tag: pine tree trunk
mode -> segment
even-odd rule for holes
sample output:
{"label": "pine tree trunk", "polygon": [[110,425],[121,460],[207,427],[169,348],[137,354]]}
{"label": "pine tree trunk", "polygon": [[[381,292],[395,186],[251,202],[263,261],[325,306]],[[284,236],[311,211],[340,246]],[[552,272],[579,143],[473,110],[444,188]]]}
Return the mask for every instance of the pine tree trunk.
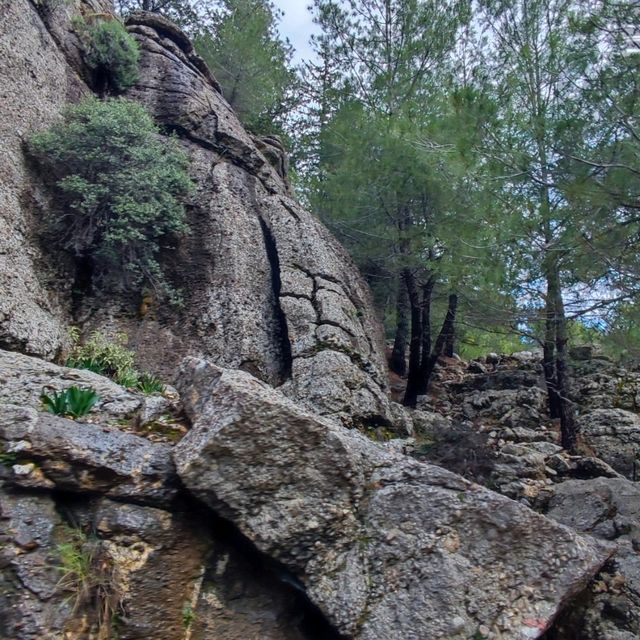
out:
{"label": "pine tree trunk", "polygon": [[547,393],[547,401],[549,414],[552,419],[556,419],[560,417],[560,411],[557,388],[557,383],[555,363],[556,334],[555,309],[555,294],[552,290],[551,278],[547,278],[547,295],[545,313],[545,335],[543,349],[543,368]]}
{"label": "pine tree trunk", "polygon": [[409,334],[409,322],[407,289],[404,280],[400,276],[398,286],[398,291],[396,303],[396,329],[394,343],[389,363],[390,370],[398,375],[403,376],[407,374],[406,350]]}
{"label": "pine tree trunk", "polygon": [[457,294],[451,293],[448,300],[448,307],[443,324],[431,354],[422,364],[421,385],[418,390],[418,395],[422,395],[426,394],[430,380],[438,360],[444,353],[447,343],[455,338],[455,321],[457,312],[458,298]]}
{"label": "pine tree trunk", "polygon": [[547,307],[544,360],[543,364],[547,386],[550,416],[560,419],[561,441],[563,448],[572,453],[576,451],[577,437],[577,432],[572,403],[569,398],[569,376],[567,364],[566,350],[567,340],[566,320],[559,272],[557,264],[553,264],[547,271]]}
{"label": "pine tree trunk", "polygon": [[422,329],[421,352],[421,366],[424,366],[424,364],[431,354],[432,343],[431,336],[431,311],[432,297],[435,284],[435,278],[430,275],[427,280],[422,286]]}
{"label": "pine tree trunk", "polygon": [[421,358],[423,327],[422,326],[422,310],[416,276],[409,268],[404,268],[402,273],[407,292],[411,316],[411,333],[409,349],[409,366],[407,378],[407,385],[403,402],[405,406],[416,407],[421,370]]}
{"label": "pine tree trunk", "polygon": [[564,307],[560,286],[558,286],[556,297],[556,370],[557,392],[561,433],[561,446],[570,453],[576,453],[577,441],[577,427],[574,414],[573,405],[569,397],[570,381],[567,364],[567,344],[568,340]]}
{"label": "pine tree trunk", "polygon": [[443,355],[449,358],[453,358],[455,353],[455,341],[456,337],[455,332],[455,325],[452,332],[448,336],[446,341]]}

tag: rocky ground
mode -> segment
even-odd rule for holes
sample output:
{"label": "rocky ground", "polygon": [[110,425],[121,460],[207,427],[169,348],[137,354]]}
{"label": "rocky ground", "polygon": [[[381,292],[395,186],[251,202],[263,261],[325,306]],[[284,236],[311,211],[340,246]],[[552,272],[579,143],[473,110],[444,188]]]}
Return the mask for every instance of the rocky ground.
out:
{"label": "rocky ground", "polygon": [[422,401],[423,414],[417,413],[415,442],[409,446],[416,458],[437,463],[570,526],[576,530],[618,544],[617,553],[577,602],[548,633],[549,638],[582,638],[598,640],[629,640],[640,636],[640,489],[636,483],[640,450],[640,371],[618,366],[589,349],[576,349],[574,353],[572,398],[575,403],[580,431],[580,455],[570,456],[560,448],[558,424],[548,418],[539,353],[525,353],[507,357],[494,355],[469,363],[448,359],[440,369],[431,394]]}
{"label": "rocky ground", "polygon": [[[107,638],[106,626],[120,638],[196,639],[429,638],[523,638],[623,640],[640,637],[639,489],[633,479],[632,444],[640,426],[634,405],[639,374],[596,359],[576,363],[575,398],[585,401],[581,415],[583,456],[567,456],[558,446],[557,426],[546,419],[538,359],[528,355],[477,362],[448,361],[440,368],[432,396],[424,399],[420,410],[404,416],[414,424],[414,438],[390,438],[388,429],[350,429],[310,413],[246,372],[222,369],[200,358],[184,361],[176,391],[146,397],[91,372],[63,367],[16,353],[0,351],[0,443],[3,485],[0,496],[0,638]],[[71,385],[92,386],[102,398],[89,417],[74,420],[45,413],[39,398],[42,389],[64,389]],[[63,551],[70,548],[86,560],[86,575],[71,567]]]}

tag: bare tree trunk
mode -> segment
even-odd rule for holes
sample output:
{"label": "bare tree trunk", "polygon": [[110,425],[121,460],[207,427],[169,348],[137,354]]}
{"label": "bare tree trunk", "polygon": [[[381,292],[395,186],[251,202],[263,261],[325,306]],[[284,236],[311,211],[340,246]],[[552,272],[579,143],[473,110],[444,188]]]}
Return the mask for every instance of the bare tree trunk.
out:
{"label": "bare tree trunk", "polygon": [[566,346],[568,341],[566,325],[566,321],[559,270],[557,264],[553,264],[547,271],[547,310],[545,340],[544,368],[547,385],[550,417],[560,419],[561,443],[564,449],[572,453],[576,452],[577,438],[577,430],[572,403],[569,397],[569,376],[567,364]]}
{"label": "bare tree trunk", "polygon": [[431,333],[431,311],[432,297],[435,284],[435,279],[431,274],[422,286],[422,328],[421,351],[421,368],[430,355],[432,346]]}
{"label": "bare tree trunk", "polygon": [[561,437],[561,446],[571,453],[576,453],[577,443],[577,427],[574,414],[573,405],[569,397],[569,388],[570,384],[567,363],[567,344],[568,340],[564,305],[560,286],[558,286],[556,298],[556,367],[557,395],[559,406]]}
{"label": "bare tree trunk", "polygon": [[455,343],[456,337],[455,326],[454,324],[453,330],[448,336],[445,345],[443,355],[449,358],[453,358],[455,351]]}
{"label": "bare tree trunk", "polygon": [[401,276],[398,283],[398,291],[396,303],[396,329],[394,343],[389,363],[389,367],[391,371],[401,376],[405,376],[407,372],[406,351],[407,344],[409,337],[409,324],[407,288]]}
{"label": "bare tree trunk", "polygon": [[545,335],[543,347],[543,368],[547,393],[547,401],[550,418],[555,419],[560,417],[560,410],[558,396],[555,362],[556,335],[555,308],[555,294],[552,290],[553,286],[547,278],[547,296],[545,308]]}
{"label": "bare tree trunk", "polygon": [[452,340],[455,334],[455,321],[457,312],[458,298],[457,294],[451,293],[448,299],[448,307],[443,324],[431,354],[422,364],[421,385],[418,390],[418,395],[424,395],[428,388],[429,383],[439,357],[443,355],[448,341]]}
{"label": "bare tree trunk", "polygon": [[403,402],[405,406],[416,407],[421,369],[421,358],[423,327],[422,324],[422,306],[420,302],[419,292],[415,273],[410,268],[405,268],[402,275],[407,291],[411,316],[411,333],[409,351],[409,368],[407,378],[407,385]]}

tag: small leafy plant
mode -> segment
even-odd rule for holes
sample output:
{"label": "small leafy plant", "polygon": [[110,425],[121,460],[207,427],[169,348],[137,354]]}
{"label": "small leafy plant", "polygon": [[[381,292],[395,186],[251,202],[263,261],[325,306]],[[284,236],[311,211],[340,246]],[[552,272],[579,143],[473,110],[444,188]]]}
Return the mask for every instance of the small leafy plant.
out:
{"label": "small leafy plant", "polygon": [[72,328],[69,333],[73,346],[70,356],[66,362],[66,366],[89,370],[110,377],[118,384],[124,387],[138,390],[147,395],[164,392],[165,386],[159,378],[152,374],[138,371],[134,365],[135,353],[126,348],[127,338],[126,334],[117,334],[112,339],[100,332],[94,332],[85,343],[80,343],[79,332],[76,328]]}
{"label": "small leafy plant", "polygon": [[114,376],[114,379],[116,383],[126,388],[133,388],[137,387],[139,380],[139,373],[134,369],[127,369]]}
{"label": "small leafy plant", "polygon": [[12,452],[7,452],[0,449],[0,465],[10,467],[18,462],[18,457],[16,453]]}
{"label": "small leafy plant", "polygon": [[190,628],[195,620],[196,614],[191,604],[187,603],[183,606],[182,613],[182,617],[183,625],[186,629]]}
{"label": "small leafy plant", "polygon": [[134,353],[125,347],[128,337],[124,334],[118,334],[110,338],[100,332],[95,332],[91,334],[88,340],[81,344],[79,340],[79,332],[75,328],[69,333],[74,345],[66,364],[70,367],[85,369],[110,377],[122,384],[117,378],[123,378],[134,370]]}
{"label": "small leafy plant", "polygon": [[88,414],[98,402],[100,398],[94,389],[88,387],[82,388],[76,386],[72,386],[62,391],[55,391],[50,395],[44,392],[42,393],[41,398],[42,403],[47,411],[56,415],[61,415],[70,416],[75,419]]}
{"label": "small leafy plant", "polygon": [[100,542],[97,538],[88,537],[81,529],[73,527],[65,527],[62,532],[65,540],[57,546],[58,563],[54,566],[61,574],[57,587],[62,591],[70,593],[74,611],[89,609],[93,609],[98,629],[98,638],[108,639],[112,637],[112,627],[122,610],[122,587],[116,569],[111,559],[105,554]]}
{"label": "small leafy plant", "polygon": [[147,373],[142,373],[137,382],[136,387],[146,395],[161,393],[164,391],[165,386],[157,376]]}

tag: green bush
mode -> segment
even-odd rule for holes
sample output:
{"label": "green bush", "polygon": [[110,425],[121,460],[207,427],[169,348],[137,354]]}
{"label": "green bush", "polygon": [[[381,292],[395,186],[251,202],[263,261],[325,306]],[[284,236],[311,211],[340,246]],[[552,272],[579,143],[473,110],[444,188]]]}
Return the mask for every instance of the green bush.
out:
{"label": "green bush", "polygon": [[119,93],[125,90],[136,82],[138,77],[139,49],[136,41],[118,20],[98,21],[92,26],[83,26],[79,29],[85,48],[85,61],[92,71],[99,90],[105,93]]}
{"label": "green bush", "polygon": [[147,395],[164,392],[164,385],[160,379],[152,374],[138,371],[135,367],[134,362],[135,356],[134,352],[126,348],[127,338],[126,334],[116,334],[112,339],[99,332],[92,333],[87,341],[80,343],[78,330],[74,327],[69,331],[73,346],[70,355],[65,364],[70,367],[85,369],[110,377],[118,384],[127,388],[134,388]]}
{"label": "green bush", "polygon": [[112,339],[100,332],[95,332],[81,345],[78,332],[75,328],[69,333],[73,343],[71,354],[65,365],[71,367],[85,369],[116,379],[125,376],[134,370],[134,353],[125,347],[127,340],[126,334],[117,334]]}
{"label": "green bush", "polygon": [[60,392],[54,392],[50,395],[43,392],[41,396],[41,400],[45,408],[52,414],[70,416],[75,419],[88,414],[97,403],[100,398],[93,388],[80,388],[76,386],[72,386]]}
{"label": "green bush", "polygon": [[33,156],[43,164],[55,181],[59,202],[52,225],[53,234],[62,246],[80,258],[89,259],[93,268],[92,285],[100,288],[111,287],[139,290],[146,286],[158,295],[178,304],[179,296],[165,280],[158,261],[158,254],[169,234],[180,235],[188,232],[182,199],[194,188],[187,172],[189,159],[174,140],[161,138],[152,118],[141,105],[122,99],[88,100],[66,111],[64,122],[32,137],[29,148]]}

